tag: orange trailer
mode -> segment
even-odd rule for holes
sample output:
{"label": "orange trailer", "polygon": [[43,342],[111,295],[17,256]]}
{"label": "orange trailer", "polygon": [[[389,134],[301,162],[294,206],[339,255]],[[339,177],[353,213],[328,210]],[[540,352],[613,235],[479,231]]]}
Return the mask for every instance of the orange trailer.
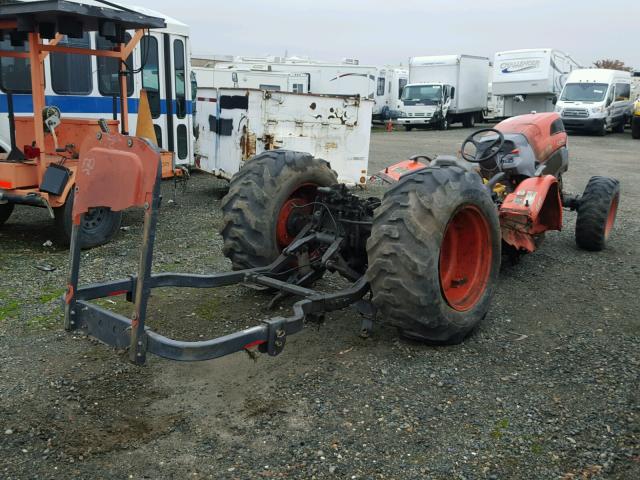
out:
{"label": "orange trailer", "polygon": [[[27,58],[30,66],[33,115],[26,117],[14,117],[11,92],[6,92],[11,128],[11,151],[0,159],[0,226],[6,222],[17,204],[47,208],[55,220],[58,229],[67,243],[71,237],[75,179],[80,164],[86,152],[83,145],[87,140],[106,135],[129,136],[127,93],[126,59],[145,34],[145,30],[166,27],[164,19],[146,15],[124,8],[120,10],[60,0],[48,0],[0,6],[0,38],[10,37],[12,46],[25,45],[25,51],[0,50],[0,57]],[[112,58],[120,60],[120,120],[102,120],[62,117],[57,107],[45,105],[43,60],[52,52]],[[120,228],[121,213],[104,206],[91,209],[83,218],[82,229],[83,247],[87,248],[107,243]],[[111,50],[99,50],[58,45],[65,35],[75,39],[92,30],[115,42],[116,47]],[[139,124],[138,134],[143,131],[153,133],[153,129]],[[150,115],[139,115],[139,122],[144,118],[151,119]],[[128,39],[126,35],[127,30],[136,32]],[[119,171],[118,175],[127,176],[127,171]],[[172,174],[170,157],[167,166]],[[148,103],[141,99],[141,106]],[[124,145],[128,142],[115,142]]]}

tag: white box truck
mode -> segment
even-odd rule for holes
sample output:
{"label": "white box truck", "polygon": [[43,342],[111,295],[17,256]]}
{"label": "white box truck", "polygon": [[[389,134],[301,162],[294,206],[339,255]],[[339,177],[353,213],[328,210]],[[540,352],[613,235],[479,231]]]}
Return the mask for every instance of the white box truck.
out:
{"label": "white box truck", "polygon": [[580,69],[572,71],[567,80],[554,110],[560,114],[567,130],[581,130],[594,132],[604,137],[609,129],[618,133],[623,133],[625,125],[631,118],[633,111],[633,101],[631,97],[631,73],[626,71],[592,68],[594,69]]}
{"label": "white box truck", "polygon": [[373,101],[356,96],[338,96],[290,93],[251,89],[212,89],[204,88],[198,90],[195,127],[196,132],[195,161],[196,168],[213,174],[221,178],[230,179],[250,158],[264,151],[279,148],[305,152],[328,161],[337,173],[339,181],[351,185],[365,185],[367,180],[371,121]]}
{"label": "white box truck", "polygon": [[447,129],[450,124],[460,122],[466,127],[473,127],[476,121],[480,121],[487,107],[489,58],[461,54],[456,55],[412,57],[409,63],[409,82],[403,90],[401,115],[395,122],[409,130],[415,127],[431,126],[441,129]]}
{"label": "white box truck", "polygon": [[570,72],[581,67],[568,55],[558,50],[549,48],[541,48],[506,51],[496,53],[493,64],[492,95],[502,97],[503,114],[505,118],[535,112],[549,112],[554,110],[554,105]]}

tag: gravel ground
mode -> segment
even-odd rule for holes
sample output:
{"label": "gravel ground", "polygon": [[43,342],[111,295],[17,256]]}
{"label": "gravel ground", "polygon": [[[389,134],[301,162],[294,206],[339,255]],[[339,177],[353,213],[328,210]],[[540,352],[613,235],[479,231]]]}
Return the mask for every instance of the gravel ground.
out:
{"label": "gravel ground", "polygon": [[[573,240],[574,213],[565,214],[565,231],[549,234],[541,248],[515,266],[504,266],[492,310],[477,331],[460,346],[433,348],[399,339],[393,328],[378,325],[370,339],[360,339],[358,315],[351,310],[330,314],[322,327],[311,326],[288,340],[286,350],[277,358],[239,353],[216,361],[182,364],[151,357],[145,367],[131,366],[122,354],[89,339],[64,333],[57,298],[64,289],[67,254],[57,241],[45,211],[19,207],[0,233],[0,475],[6,479],[59,478],[183,478],[249,479],[258,478],[445,479],[640,479],[640,329],[637,318],[639,270],[640,144],[627,133],[604,137],[570,136],[571,169],[565,179],[566,189],[580,192],[591,175],[607,174],[621,179],[623,193],[616,230],[606,251],[598,253],[578,251]],[[231,268],[221,253],[221,215],[216,192],[223,184],[204,175],[193,175],[185,193],[174,191],[171,181],[164,184],[165,203],[160,215],[155,270],[207,273]],[[188,340],[244,328],[267,315],[267,295],[238,287],[216,291],[163,289],[152,298],[150,326],[164,333]],[[454,153],[469,130],[457,128],[446,132],[373,132],[371,147],[371,171],[415,153]],[[122,230],[114,243],[83,253],[83,282],[124,276],[136,269],[142,214],[126,211]],[[102,302],[111,309],[126,310],[126,304]],[[331,277],[323,282],[328,287],[340,283]]]}

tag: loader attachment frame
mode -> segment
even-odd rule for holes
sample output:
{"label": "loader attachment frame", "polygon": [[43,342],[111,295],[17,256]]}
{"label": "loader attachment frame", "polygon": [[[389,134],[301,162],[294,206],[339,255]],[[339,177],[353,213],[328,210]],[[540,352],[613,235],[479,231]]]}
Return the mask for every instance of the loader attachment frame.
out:
{"label": "loader attachment frame", "polygon": [[[206,275],[177,273],[152,273],[152,263],[155,235],[161,198],[160,190],[161,170],[158,167],[150,201],[143,204],[145,210],[142,245],[138,273],[127,278],[78,287],[81,258],[81,216],[85,213],[78,213],[77,224],[73,225],[70,253],[69,284],[64,298],[65,308],[65,330],[70,331],[81,331],[113,347],[129,350],[129,361],[139,365],[144,364],[148,353],[179,361],[198,361],[212,359],[257,346],[261,352],[274,356],[283,350],[288,336],[303,329],[305,319],[321,319],[324,313],[345,308],[352,305],[363,315],[363,331],[370,331],[375,312],[373,306],[363,298],[370,290],[364,276],[351,277],[352,285],[335,293],[325,293],[303,286],[310,276],[322,274],[324,268],[339,269],[340,246],[344,240],[340,235],[317,231],[309,224],[301,230],[294,240],[273,263],[268,266]],[[147,328],[147,306],[152,289],[164,287],[213,288],[244,283],[255,284],[274,289],[285,295],[301,297],[293,306],[293,313],[287,317],[278,316],[266,319],[254,327],[204,341],[181,341],[164,336]],[[127,300],[134,303],[133,316],[129,318],[94,304],[90,300],[126,294]],[[297,270],[310,259],[306,252],[320,244],[326,247],[321,260],[321,270],[317,267],[296,280],[291,280],[291,260],[298,262]]]}

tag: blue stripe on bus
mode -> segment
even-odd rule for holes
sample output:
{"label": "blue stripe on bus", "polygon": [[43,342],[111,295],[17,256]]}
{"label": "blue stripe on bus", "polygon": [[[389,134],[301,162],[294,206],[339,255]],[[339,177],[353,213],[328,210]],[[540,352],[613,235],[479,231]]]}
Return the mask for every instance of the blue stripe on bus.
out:
{"label": "blue stripe on bus", "polygon": [[[46,97],[46,104],[58,106],[63,114],[99,114],[112,115],[113,111],[113,97],[76,96],[70,95],[50,95]],[[13,94],[14,106],[15,114],[33,113],[33,108],[32,98],[30,94]],[[138,114],[139,99],[135,98],[128,98],[128,105],[129,113],[134,114]],[[0,94],[0,113],[8,113],[7,100],[7,96],[4,94]],[[163,99],[160,103],[161,114],[166,116],[167,110],[167,101]],[[186,102],[187,114],[193,114],[193,101]],[[176,112],[176,101],[172,100],[173,111]],[[117,112],[120,113],[120,103],[118,100],[117,105]]]}

